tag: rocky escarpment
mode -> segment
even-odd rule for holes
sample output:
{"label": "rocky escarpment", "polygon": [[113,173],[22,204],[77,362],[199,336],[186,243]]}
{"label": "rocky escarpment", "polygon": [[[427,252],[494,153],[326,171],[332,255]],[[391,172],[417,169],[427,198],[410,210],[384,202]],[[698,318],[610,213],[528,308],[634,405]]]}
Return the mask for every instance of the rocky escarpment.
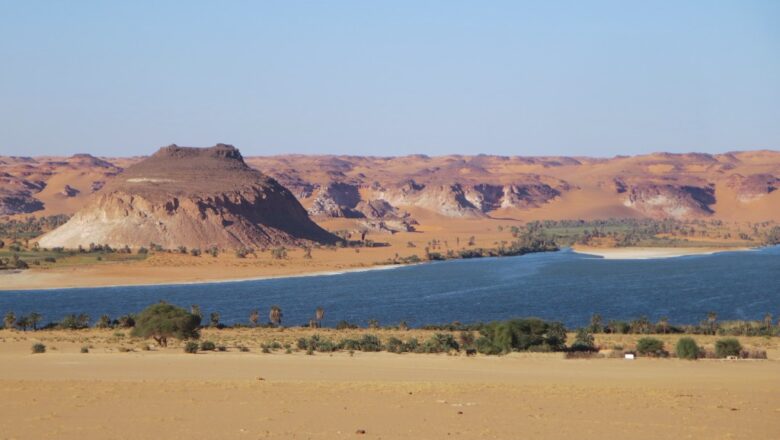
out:
{"label": "rocky escarpment", "polygon": [[624,202],[625,206],[633,208],[653,218],[673,218],[677,219],[696,218],[711,215],[713,212],[710,206],[716,202],[714,194],[714,186],[699,186],[647,183],[638,183],[622,189],[626,194]]}
{"label": "rocky escarpment", "polygon": [[335,218],[342,218],[361,219],[364,226],[370,229],[389,232],[408,231],[413,231],[416,223],[406,212],[402,212],[385,200],[379,199],[362,200],[359,185],[343,182],[332,182],[319,189],[308,211],[313,216]]}
{"label": "rocky escarpment", "polygon": [[747,203],[757,200],[777,190],[780,185],[780,179],[770,174],[754,174],[746,176],[739,174],[734,174],[728,179],[727,183],[728,187],[732,188],[736,192],[736,196],[739,201]]}
{"label": "rocky escarpment", "polygon": [[426,185],[409,180],[396,187],[381,188],[378,192],[378,197],[398,206],[412,206],[425,208],[449,217],[485,217],[492,211],[503,208],[516,208],[525,209],[542,206],[571,188],[563,180],[552,186],[531,176],[526,181],[504,184],[481,183],[471,184],[454,183],[450,184]]}
{"label": "rocky escarpment", "polygon": [[205,248],[212,246],[223,248],[256,247],[275,245],[295,245],[313,242],[332,243],[338,239],[315,224],[290,191],[271,178],[247,166],[238,150],[231,146],[222,144],[209,148],[190,148],[173,145],[161,149],[152,156],[130,167],[99,191],[89,203],[64,225],[40,238],[39,242],[42,247],[67,247],[87,246],[91,243],[138,247],[155,243],[171,249],[180,246]]}
{"label": "rocky escarpment", "polygon": [[39,192],[45,187],[45,183],[40,181],[32,181],[19,178],[4,172],[0,172],[0,215],[8,215],[30,213],[43,209],[44,205],[41,201],[34,198],[33,194]]}
{"label": "rocky escarpment", "polygon": [[358,185],[341,182],[331,182],[318,190],[311,206],[308,211],[311,215],[337,218],[341,217],[346,218],[358,218],[366,216],[356,209],[361,200]]}
{"label": "rocky escarpment", "polygon": [[[780,220],[780,151],[760,150],[717,154],[673,154],[665,153],[607,158],[575,157],[470,156],[458,155],[436,156],[415,155],[394,157],[285,155],[245,158],[250,166],[268,173],[291,192],[318,219],[334,218],[339,227],[351,223],[376,225],[389,223],[392,218],[406,220],[409,212],[423,220],[430,213],[453,218],[478,218],[491,217],[517,220],[633,217],[678,218],[707,218],[753,221]],[[69,158],[46,158],[0,157],[0,177],[4,171],[15,179],[15,186],[6,182],[0,185],[5,212],[38,209],[43,205],[45,214],[73,213],[83,206],[92,193],[117,180],[116,173],[144,158],[99,159],[86,155],[77,155]],[[78,192],[64,190],[66,184]]]}

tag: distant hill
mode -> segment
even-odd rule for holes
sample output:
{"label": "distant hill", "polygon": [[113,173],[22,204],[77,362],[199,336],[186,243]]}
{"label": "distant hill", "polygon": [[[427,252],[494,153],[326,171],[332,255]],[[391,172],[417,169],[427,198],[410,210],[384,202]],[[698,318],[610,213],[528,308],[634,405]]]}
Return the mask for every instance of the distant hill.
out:
{"label": "distant hill", "polygon": [[[288,155],[246,158],[246,164],[266,173],[292,192],[315,220],[336,218],[359,219],[367,225],[393,230],[411,230],[417,220],[443,222],[457,218],[504,218],[520,220],[563,219],[644,218],[689,220],[702,219],[761,222],[780,219],[780,152],[764,150],[714,154],[678,154],[660,153],[629,157],[600,158],[580,157],[465,156],[457,155],[432,157],[421,155],[396,157]],[[32,213],[43,214],[73,213],[86,204],[91,193],[113,181],[120,170],[138,164],[143,158],[95,158],[81,155],[67,158],[0,157],[0,214]],[[155,162],[145,164],[147,168],[165,163],[157,153]],[[176,190],[177,186],[171,182],[158,190]],[[135,186],[133,190],[152,191]]]}
{"label": "distant hill", "polygon": [[[246,165],[239,151],[232,146],[220,144],[210,148],[190,148],[173,145],[162,148],[155,154],[128,167],[99,189],[67,223],[39,238],[40,246],[74,248],[91,244],[106,244],[116,247],[128,245],[136,248],[154,243],[170,249],[180,246],[204,249],[211,246],[222,248],[261,247],[277,245],[300,245],[308,242],[333,243],[338,239],[314,223],[292,193],[273,179]],[[114,166],[101,160],[86,160],[80,155],[79,160],[86,168]]]}

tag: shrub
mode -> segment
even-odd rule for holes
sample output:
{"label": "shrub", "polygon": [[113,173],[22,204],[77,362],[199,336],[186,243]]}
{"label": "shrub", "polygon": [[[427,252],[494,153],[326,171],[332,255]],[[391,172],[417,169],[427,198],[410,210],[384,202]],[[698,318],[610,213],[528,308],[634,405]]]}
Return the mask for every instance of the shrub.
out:
{"label": "shrub", "polygon": [[40,343],[37,343],[33,344],[31,349],[33,354],[38,354],[47,352],[46,351],[46,347],[44,344]]}
{"label": "shrub", "polygon": [[342,348],[340,349],[351,350],[360,350],[360,341],[353,339],[343,339],[338,345]]}
{"label": "shrub", "polygon": [[451,350],[459,350],[459,345],[455,340],[451,334],[436,333],[427,340],[419,347],[417,351],[425,353],[437,353],[448,352]]}
{"label": "shrub", "polygon": [[59,324],[60,327],[64,329],[74,330],[87,328],[89,325],[89,316],[85,314],[76,315],[74,314],[69,314],[63,318]]}
{"label": "shrub", "polygon": [[719,358],[725,358],[729,356],[739,356],[742,350],[742,346],[738,340],[734,338],[727,338],[718,340],[715,345],[716,355]]}
{"label": "shrub", "polygon": [[640,355],[653,356],[663,356],[667,353],[664,350],[664,345],[663,341],[655,338],[649,337],[645,337],[637,340],[637,351]]}
{"label": "shrub", "polygon": [[336,328],[338,330],[351,329],[355,329],[359,327],[357,325],[344,320],[342,320],[337,323]]}
{"label": "shrub", "polygon": [[168,338],[173,337],[180,339],[196,339],[200,336],[198,329],[201,321],[201,317],[190,313],[183,309],[163,302],[148,307],[137,316],[135,328],[131,331],[133,336],[147,338],[151,337],[161,346],[166,347]]}
{"label": "shrub", "polygon": [[404,343],[404,350],[410,352],[414,352],[418,349],[419,345],[419,341],[415,338],[413,337],[409,339]]}
{"label": "shrub", "polygon": [[[338,349],[339,345],[333,343],[331,340],[323,339],[318,335],[312,335],[309,339],[301,338],[298,341],[298,348],[308,350],[324,352],[331,352]],[[278,342],[272,347],[277,347],[281,348],[281,346]],[[267,345],[269,352],[272,345]]]}
{"label": "shrub", "polygon": [[104,314],[105,315],[101,315],[98,321],[95,325],[96,328],[106,329],[111,327],[111,323],[112,323],[110,318],[108,315]]}
{"label": "shrub", "polygon": [[595,343],[594,338],[589,328],[582,328],[578,330],[576,335],[575,340],[571,347],[571,351],[579,352],[596,351]]}
{"label": "shrub", "polygon": [[194,354],[198,352],[199,348],[198,343],[193,341],[188,341],[184,346],[184,352]]}
{"label": "shrub", "polygon": [[87,346],[82,346],[80,350],[80,353],[89,353],[89,347]]}
{"label": "shrub", "polygon": [[562,324],[557,322],[548,322],[535,318],[527,318],[493,322],[484,326],[480,330],[482,337],[478,340],[480,352],[487,354],[506,353],[513,351],[521,351],[528,350],[535,346],[547,345],[550,350],[556,351],[565,350],[566,331]]}
{"label": "shrub", "polygon": [[395,337],[390,337],[387,341],[385,345],[385,349],[389,352],[397,353],[401,353],[405,351],[405,347],[403,341]]}
{"label": "shrub", "polygon": [[203,341],[200,346],[200,350],[205,351],[212,351],[216,350],[216,346],[214,342],[210,341]]}
{"label": "shrub", "polygon": [[381,341],[377,336],[369,334],[365,334],[361,339],[359,343],[360,350],[367,352],[377,352],[381,350]]}
{"label": "shrub", "polygon": [[217,351],[221,352],[225,352],[227,351],[227,347],[223,345],[219,345],[216,347]]}
{"label": "shrub", "polygon": [[315,349],[320,352],[333,352],[337,350],[338,348],[339,347],[330,340],[321,340],[316,344]]}
{"label": "shrub", "polygon": [[128,315],[124,315],[118,318],[117,321],[117,325],[120,327],[126,328],[130,328],[135,326],[135,315],[129,314]]}
{"label": "shrub", "polygon": [[501,353],[501,349],[495,345],[493,343],[488,337],[482,336],[475,341],[475,345],[478,352],[483,354],[492,355],[496,355]]}
{"label": "shrub", "polygon": [[693,338],[687,337],[683,337],[677,342],[675,351],[678,358],[683,359],[696,360],[699,356],[700,349]]}

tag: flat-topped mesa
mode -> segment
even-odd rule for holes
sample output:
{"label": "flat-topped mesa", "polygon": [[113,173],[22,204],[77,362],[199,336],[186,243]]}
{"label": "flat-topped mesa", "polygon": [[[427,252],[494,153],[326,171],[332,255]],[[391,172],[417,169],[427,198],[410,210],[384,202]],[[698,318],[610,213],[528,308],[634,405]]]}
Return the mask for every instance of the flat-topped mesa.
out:
{"label": "flat-topped mesa", "polygon": [[167,248],[187,247],[204,249],[213,245],[225,249],[282,245],[304,245],[311,242],[332,243],[339,239],[314,223],[292,193],[273,179],[246,165],[238,149],[229,145],[220,144],[209,148],[180,147],[175,145],[164,147],[148,158],[128,168],[95,194],[94,198],[67,223],[39,239],[40,246],[74,248],[91,244],[106,244],[116,247],[126,246],[139,247],[155,243]]}

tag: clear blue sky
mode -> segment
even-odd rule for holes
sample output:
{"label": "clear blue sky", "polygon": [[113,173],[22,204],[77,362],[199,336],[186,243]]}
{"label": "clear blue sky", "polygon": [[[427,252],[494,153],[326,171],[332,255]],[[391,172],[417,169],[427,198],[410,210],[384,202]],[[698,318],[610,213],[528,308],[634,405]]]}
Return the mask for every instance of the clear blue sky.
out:
{"label": "clear blue sky", "polygon": [[104,155],[148,154],[164,144],[204,146],[223,141],[238,146],[245,154],[312,153],[396,155],[413,153],[614,155],[661,151],[725,151],[735,149],[780,148],[780,1],[422,1],[140,1],[0,1],[0,154],[33,155],[86,152]]}

